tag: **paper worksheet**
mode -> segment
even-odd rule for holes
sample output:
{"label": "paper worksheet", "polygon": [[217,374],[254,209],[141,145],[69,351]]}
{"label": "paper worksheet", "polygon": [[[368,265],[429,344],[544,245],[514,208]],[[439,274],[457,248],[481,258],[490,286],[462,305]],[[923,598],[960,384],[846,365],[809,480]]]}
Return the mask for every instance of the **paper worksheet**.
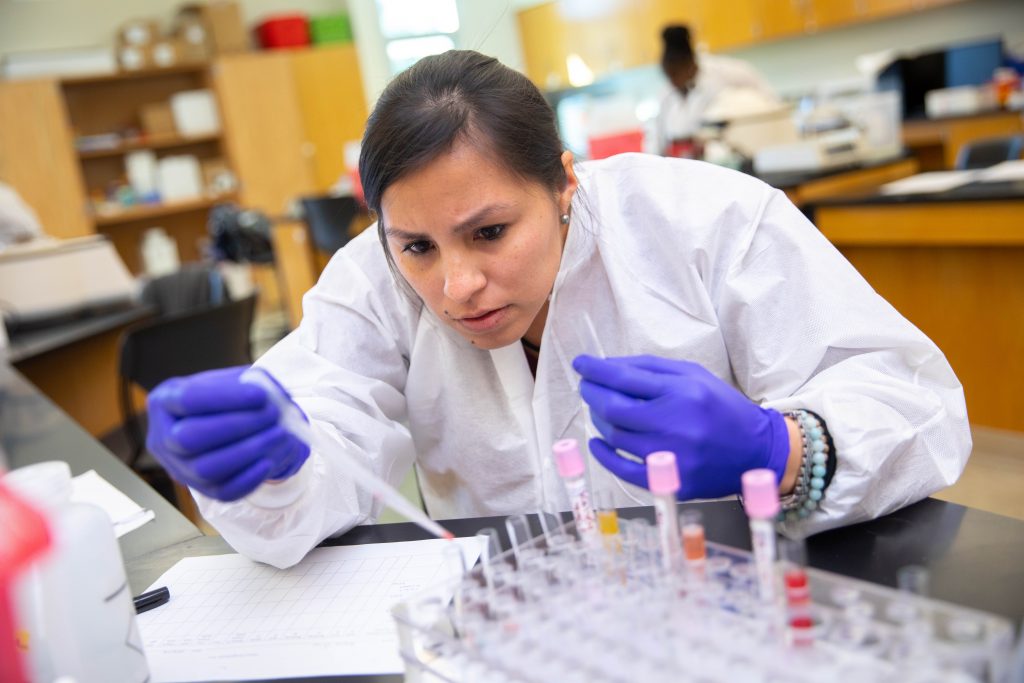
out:
{"label": "paper worksheet", "polygon": [[447,575],[441,553],[445,544],[458,543],[468,568],[476,562],[482,549],[478,538],[458,538],[453,541],[431,540],[313,549],[299,565],[283,570],[254,562],[236,554],[181,559],[152,586],[169,586],[170,602],[138,616],[138,623],[154,683],[304,677],[351,674],[400,673],[402,669],[396,626],[389,610],[397,603],[418,592],[443,582]]}
{"label": "paper worksheet", "polygon": [[110,518],[118,538],[156,518],[152,510],[143,508],[92,469],[73,478],[71,499],[76,502],[86,502],[102,508]]}

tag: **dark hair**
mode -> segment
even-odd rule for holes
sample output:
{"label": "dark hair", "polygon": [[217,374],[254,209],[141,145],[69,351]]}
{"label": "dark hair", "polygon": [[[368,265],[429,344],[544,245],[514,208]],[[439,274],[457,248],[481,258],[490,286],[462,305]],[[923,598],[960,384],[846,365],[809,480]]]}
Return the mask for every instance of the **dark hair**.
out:
{"label": "dark hair", "polygon": [[368,120],[360,152],[359,171],[367,206],[377,214],[379,237],[394,271],[380,218],[380,206],[383,193],[392,183],[421,168],[451,148],[460,139],[470,140],[490,152],[497,161],[516,176],[537,182],[553,191],[564,188],[567,178],[561,159],[563,148],[558,133],[553,110],[536,87],[522,74],[503,65],[496,59],[469,50],[452,50],[442,54],[425,57],[399,75],[385,88]]}
{"label": "dark hair", "polygon": [[664,44],[662,58],[663,67],[679,65],[687,65],[694,62],[694,56],[689,28],[684,25],[669,25],[662,31],[662,38]]}

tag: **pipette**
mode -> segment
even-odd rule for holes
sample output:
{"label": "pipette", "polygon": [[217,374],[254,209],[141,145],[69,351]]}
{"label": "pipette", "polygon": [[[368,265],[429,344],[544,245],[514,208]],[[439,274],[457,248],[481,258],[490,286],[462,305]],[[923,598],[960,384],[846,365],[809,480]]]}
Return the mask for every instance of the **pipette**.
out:
{"label": "pipette", "polygon": [[332,443],[310,425],[297,407],[284,392],[278,383],[263,368],[250,368],[241,375],[241,381],[260,386],[266,390],[270,399],[279,409],[281,426],[313,449],[330,454],[332,458],[340,460],[355,483],[391,509],[435,536],[449,540],[453,539],[454,535],[429,517],[387,482],[379,477],[345,450]]}

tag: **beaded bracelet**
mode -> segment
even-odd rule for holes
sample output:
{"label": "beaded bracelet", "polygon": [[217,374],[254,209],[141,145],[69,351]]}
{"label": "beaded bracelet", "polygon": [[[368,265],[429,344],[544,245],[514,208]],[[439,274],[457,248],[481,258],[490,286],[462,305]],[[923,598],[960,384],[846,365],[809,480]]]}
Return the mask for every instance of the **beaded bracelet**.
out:
{"label": "beaded bracelet", "polygon": [[795,420],[800,432],[803,451],[800,468],[793,492],[781,499],[782,510],[778,521],[792,521],[805,518],[821,505],[825,490],[831,481],[835,471],[836,463],[834,444],[822,418],[812,411],[804,410],[784,411],[785,416],[791,417]]}

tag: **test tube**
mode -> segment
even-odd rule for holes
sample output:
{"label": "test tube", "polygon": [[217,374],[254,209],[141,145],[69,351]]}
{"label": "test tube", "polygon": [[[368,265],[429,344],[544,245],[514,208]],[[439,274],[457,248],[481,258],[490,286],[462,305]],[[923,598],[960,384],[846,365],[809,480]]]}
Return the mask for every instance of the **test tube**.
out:
{"label": "test tube", "polygon": [[485,582],[489,601],[493,603],[494,595],[494,559],[501,551],[500,541],[496,530],[490,526],[477,531],[476,537],[483,541],[483,546],[480,557],[482,572]]}
{"label": "test tube", "polygon": [[703,524],[703,516],[700,510],[688,509],[682,512],[680,516],[680,522],[684,557],[687,570],[692,580],[700,582],[704,579],[707,553],[706,549],[705,532]]}
{"label": "test tube", "polygon": [[595,492],[596,517],[604,548],[609,553],[618,554],[622,547],[618,515],[612,492],[606,489],[601,489]]}
{"label": "test tube", "polygon": [[676,507],[676,494],[680,487],[680,483],[675,454],[668,451],[659,451],[649,455],[646,460],[648,479],[648,487],[653,496],[656,518],[656,524],[659,536],[662,569],[668,572],[678,572],[682,567],[682,553]]}
{"label": "test tube", "polygon": [[786,617],[790,644],[796,647],[807,647],[813,644],[813,621],[810,589],[806,567],[806,546],[803,538],[783,538],[781,545],[781,555],[783,562],[783,577],[786,605]]}
{"label": "test tube", "polygon": [[558,472],[566,489],[573,513],[578,535],[588,545],[601,547],[601,541],[596,519],[585,482],[585,464],[576,439],[564,439],[554,442],[553,451]]}
{"label": "test tube", "polygon": [[744,473],[741,478],[745,509],[750,520],[751,537],[758,580],[758,593],[763,603],[771,603],[775,600],[774,569],[776,554],[776,541],[774,520],[780,509],[775,471],[768,469],[753,469]]}

